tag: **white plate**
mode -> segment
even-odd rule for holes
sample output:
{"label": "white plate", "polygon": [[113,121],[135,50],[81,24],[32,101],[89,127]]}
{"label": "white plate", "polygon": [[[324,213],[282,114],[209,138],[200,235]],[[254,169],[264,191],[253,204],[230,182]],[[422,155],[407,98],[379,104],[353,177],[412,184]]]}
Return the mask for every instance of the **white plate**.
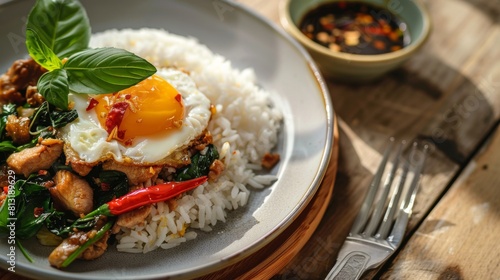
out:
{"label": "white plate", "polygon": [[[195,37],[213,51],[230,59],[235,67],[240,69],[251,67],[255,70],[260,86],[273,93],[274,102],[285,114],[278,151],[283,157],[274,171],[280,178],[274,185],[265,190],[252,192],[248,207],[230,213],[226,224],[217,224],[211,233],[199,233],[197,239],[170,250],[159,250],[146,254],[127,254],[111,249],[96,261],[76,261],[69,269],[62,271],[50,267],[47,258],[52,248],[42,248],[35,240],[23,242],[36,262],[30,264],[18,250],[16,256],[16,273],[36,278],[102,279],[117,278],[121,279],[180,278],[190,278],[220,269],[248,256],[271,241],[293,221],[314,195],[325,173],[330,154],[334,116],[330,98],[316,67],[305,51],[276,26],[246,8],[234,3],[225,1],[187,0],[166,1],[162,0],[137,1],[131,0],[109,0],[105,1],[82,1],[90,18],[93,32],[114,28],[138,28],[145,27],[162,28],[176,34]],[[24,25],[33,1],[23,0],[0,6],[0,48],[1,52],[0,71],[5,72],[14,60],[27,56],[23,44]],[[6,239],[0,242],[0,265],[6,269],[7,247]]]}

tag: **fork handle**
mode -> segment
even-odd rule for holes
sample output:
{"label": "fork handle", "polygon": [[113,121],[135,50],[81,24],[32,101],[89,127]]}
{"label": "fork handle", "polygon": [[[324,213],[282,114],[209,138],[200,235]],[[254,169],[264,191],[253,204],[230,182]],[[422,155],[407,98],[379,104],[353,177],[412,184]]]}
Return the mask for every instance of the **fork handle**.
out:
{"label": "fork handle", "polygon": [[363,273],[366,269],[370,259],[370,256],[364,252],[354,251],[346,255],[342,258],[338,260],[336,264],[331,270],[325,279],[328,280],[348,280],[359,279]]}

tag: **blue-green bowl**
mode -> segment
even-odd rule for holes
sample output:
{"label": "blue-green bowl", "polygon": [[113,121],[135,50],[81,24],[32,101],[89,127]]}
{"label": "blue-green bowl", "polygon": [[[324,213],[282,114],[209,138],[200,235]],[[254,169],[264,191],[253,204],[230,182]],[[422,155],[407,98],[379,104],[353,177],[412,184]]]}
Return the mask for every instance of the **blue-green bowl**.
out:
{"label": "blue-green bowl", "polygon": [[400,66],[422,47],[429,35],[431,28],[431,22],[428,13],[423,5],[417,0],[352,0],[352,2],[359,2],[371,4],[386,10],[400,18],[406,25],[411,39],[410,43],[401,49],[390,53],[370,55],[354,54],[333,51],[316,43],[304,35],[297,27],[304,15],[309,11],[324,3],[339,1],[341,0],[281,0],[279,11],[280,21],[286,31],[290,34],[306,48],[318,65],[322,73],[325,77],[350,82],[363,82],[372,81],[395,69]]}

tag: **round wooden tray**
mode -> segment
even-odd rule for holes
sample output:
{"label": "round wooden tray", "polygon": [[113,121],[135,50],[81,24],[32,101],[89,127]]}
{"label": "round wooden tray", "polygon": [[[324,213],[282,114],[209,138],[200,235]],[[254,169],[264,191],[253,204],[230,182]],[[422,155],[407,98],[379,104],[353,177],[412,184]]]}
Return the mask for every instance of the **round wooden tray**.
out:
{"label": "round wooden tray", "polygon": [[264,247],[248,257],[236,263],[216,272],[198,278],[198,280],[229,279],[269,279],[281,271],[300,251],[310,238],[318,226],[323,216],[330,201],[336,176],[338,163],[339,135],[337,123],[335,117],[333,141],[333,145],[331,153],[331,157],[328,168],[321,184],[315,195],[306,207],[290,226],[289,226],[276,238]]}

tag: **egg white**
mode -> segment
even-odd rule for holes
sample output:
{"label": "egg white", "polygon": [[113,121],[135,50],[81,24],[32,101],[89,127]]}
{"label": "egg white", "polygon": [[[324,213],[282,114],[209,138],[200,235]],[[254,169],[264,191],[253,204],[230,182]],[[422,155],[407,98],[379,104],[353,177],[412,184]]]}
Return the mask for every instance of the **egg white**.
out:
{"label": "egg white", "polygon": [[135,163],[154,163],[167,157],[176,150],[188,144],[206,129],[211,116],[209,99],[197,89],[196,85],[188,75],[175,69],[166,68],[157,70],[157,74],[171,84],[183,97],[185,109],[185,115],[182,127],[176,130],[145,137],[136,137],[131,146],[125,146],[117,140],[106,141],[108,133],[101,125],[94,110],[85,111],[88,105],[88,95],[70,94],[68,99],[74,103],[74,108],[78,113],[78,119],[61,129],[62,138],[79,156],[81,160],[90,163],[101,161],[112,157],[119,162],[123,162],[127,157]]}

